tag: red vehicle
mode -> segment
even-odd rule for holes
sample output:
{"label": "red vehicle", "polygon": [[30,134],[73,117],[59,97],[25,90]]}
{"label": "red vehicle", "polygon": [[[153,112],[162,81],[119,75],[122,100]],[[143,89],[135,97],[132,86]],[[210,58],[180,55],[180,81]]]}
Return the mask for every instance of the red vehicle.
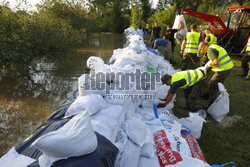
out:
{"label": "red vehicle", "polygon": [[218,44],[224,47],[228,52],[228,53],[235,54],[239,54],[242,49],[247,42],[248,38],[250,34],[250,7],[234,7],[230,8],[227,8],[228,14],[226,19],[224,23],[221,18],[218,16],[192,11],[184,9],[182,10],[184,14],[186,14],[203,19],[205,21],[210,23],[213,27],[212,32],[217,38]]}

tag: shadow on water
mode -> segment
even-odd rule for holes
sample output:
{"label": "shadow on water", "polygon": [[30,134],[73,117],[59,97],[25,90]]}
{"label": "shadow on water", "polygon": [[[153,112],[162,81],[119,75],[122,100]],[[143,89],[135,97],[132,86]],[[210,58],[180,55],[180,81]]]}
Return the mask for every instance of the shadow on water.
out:
{"label": "shadow on water", "polygon": [[28,74],[29,79],[25,79],[25,83],[20,87],[16,78],[4,77],[0,78],[0,156],[7,152],[12,146],[18,146],[20,142],[26,138],[40,125],[44,122],[49,115],[54,111],[68,98],[72,95],[73,91],[77,89],[78,85],[77,80],[80,75],[89,71],[85,64],[89,56],[97,56],[102,58],[106,63],[112,55],[114,49],[121,48],[123,47],[125,40],[122,34],[102,33],[97,34],[92,34],[84,41],[83,46],[74,53],[68,55],[66,59],[64,59],[53,61],[40,60],[36,62],[36,70],[30,70]]}

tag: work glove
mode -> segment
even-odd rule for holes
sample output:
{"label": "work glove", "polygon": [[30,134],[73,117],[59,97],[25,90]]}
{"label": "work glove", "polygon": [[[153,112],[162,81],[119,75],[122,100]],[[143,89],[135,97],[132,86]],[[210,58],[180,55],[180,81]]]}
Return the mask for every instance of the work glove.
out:
{"label": "work glove", "polygon": [[166,98],[162,99],[160,98],[161,101],[166,101]]}
{"label": "work glove", "polygon": [[166,103],[159,103],[157,106],[157,108],[162,108],[166,106]]}

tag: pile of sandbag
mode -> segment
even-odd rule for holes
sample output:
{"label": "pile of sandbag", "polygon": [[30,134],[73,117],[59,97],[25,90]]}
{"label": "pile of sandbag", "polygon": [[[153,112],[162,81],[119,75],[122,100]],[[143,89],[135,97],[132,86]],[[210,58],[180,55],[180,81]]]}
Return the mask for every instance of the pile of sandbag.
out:
{"label": "pile of sandbag", "polygon": [[[139,91],[135,82],[120,79],[116,74],[123,73],[135,74],[139,70],[144,74],[161,76],[166,73],[171,75],[176,72],[169,62],[164,60],[164,58],[149,51],[143,41],[143,34],[141,30],[135,31],[132,27],[125,30],[127,41],[124,48],[115,49],[108,65],[100,57],[90,57],[87,62],[87,65],[90,69],[90,74],[83,74],[78,80],[79,96],[75,100],[68,108],[64,115],[64,119],[70,119],[66,124],[59,129],[48,133],[40,137],[33,142],[32,146],[37,148],[43,153],[39,158],[39,165],[42,167],[49,167],[58,160],[69,159],[73,157],[88,155],[94,152],[98,144],[98,142],[95,131],[104,136],[119,149],[114,166],[117,167],[164,167],[169,165],[173,166],[198,167],[209,167],[202,153],[196,140],[200,137],[204,119],[197,113],[190,113],[190,117],[178,119],[171,111],[174,106],[175,97],[166,107],[154,111],[153,105],[159,103],[159,98],[165,98],[170,87],[162,84],[160,80],[154,82],[155,88],[148,87]],[[129,89],[113,89],[123,85],[129,86]],[[145,82],[145,78],[136,76],[140,82]],[[124,95],[136,95],[132,98],[124,98]],[[152,98],[134,98],[141,95]],[[156,73],[147,72],[148,69],[154,69]],[[103,75],[105,77],[100,79]]]}

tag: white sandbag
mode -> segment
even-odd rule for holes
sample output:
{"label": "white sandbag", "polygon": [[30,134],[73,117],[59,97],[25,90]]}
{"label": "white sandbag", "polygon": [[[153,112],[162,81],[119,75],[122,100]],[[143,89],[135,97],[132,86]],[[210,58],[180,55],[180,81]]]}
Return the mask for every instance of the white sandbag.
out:
{"label": "white sandbag", "polygon": [[92,56],[88,58],[87,63],[87,67],[91,69],[89,70],[96,72],[96,73],[99,72],[103,72],[104,70],[104,62],[100,57]]}
{"label": "white sandbag", "polygon": [[36,160],[26,156],[18,153],[18,151],[17,153],[14,146],[13,148],[12,148],[4,155],[0,158],[0,167],[25,167],[32,163],[36,161]]}
{"label": "white sandbag", "polygon": [[140,146],[142,146],[145,142],[145,141],[147,134],[147,127],[144,122],[143,122],[137,118],[129,118],[125,123],[125,131],[128,136],[128,138],[136,144]]}
{"label": "white sandbag", "polygon": [[179,122],[183,125],[188,127],[191,131],[191,133],[194,137],[194,138],[198,139],[200,138],[203,125],[203,121],[204,122],[206,121],[198,114],[200,113],[195,113],[189,112],[189,116],[190,117],[184,118],[179,119]]}
{"label": "white sandbag", "polygon": [[101,95],[97,94],[89,94],[91,95],[83,96],[79,96],[70,106],[67,110],[66,114],[65,112],[65,117],[69,117],[75,115],[76,115],[84,111],[88,108],[87,112],[88,111],[89,113],[87,114],[92,115],[96,113],[96,112],[102,109],[106,108],[107,104],[106,102]]}
{"label": "white sandbag", "polygon": [[113,143],[115,142],[115,140],[117,133],[117,127],[118,129],[117,125],[119,125],[115,122],[111,122],[113,123],[117,126],[115,127],[110,127],[111,123],[108,125],[107,125],[100,121],[95,120],[91,120],[91,122],[93,126],[94,131],[95,131],[106,137],[107,139]]}
{"label": "white sandbag", "polygon": [[[85,155],[91,153],[96,150],[97,144],[97,138],[95,134],[90,120],[90,116],[85,112],[74,117],[62,127],[55,131],[50,132],[38,138],[32,145],[37,148],[43,152],[43,156],[39,161],[39,165],[42,167],[46,167],[41,164],[47,164],[45,165],[52,164],[54,160],[62,159],[66,159],[70,157],[80,156]],[[45,162],[42,160],[47,160],[50,162]]]}
{"label": "white sandbag", "polygon": [[[172,131],[170,130],[159,130],[161,131],[156,131],[154,134],[154,138],[157,150],[156,152],[157,152],[158,157],[161,167],[169,166],[182,167],[209,167],[209,165],[205,162],[199,159],[193,158],[191,154],[189,146],[187,143],[187,141],[180,136],[177,135],[177,133],[172,133]],[[182,147],[185,146],[187,147]]]}
{"label": "white sandbag", "polygon": [[121,123],[125,118],[125,113],[127,113],[123,110],[123,106],[121,105],[116,105],[108,104],[106,108],[100,110],[97,114],[98,115],[103,115],[107,117],[112,120],[114,120],[119,123]]}
{"label": "white sandbag", "polygon": [[139,160],[138,167],[161,167],[157,156],[155,153],[155,156],[151,158],[149,158],[141,156]]}
{"label": "white sandbag", "polygon": [[141,151],[140,156],[142,156],[146,157],[151,158],[155,156],[155,148],[154,144],[153,135],[148,127],[147,128],[147,135],[145,141],[145,142],[141,148]]}
{"label": "white sandbag", "polygon": [[218,83],[218,86],[219,90],[221,93],[217,98],[210,106],[207,111],[216,121],[221,122],[226,116],[229,111],[229,93],[228,95],[227,91],[222,83]]}
{"label": "white sandbag", "polygon": [[140,155],[140,146],[139,146],[135,144],[129,140],[127,140],[127,142],[125,146],[124,145],[124,150],[120,157],[117,157],[115,164],[115,167],[137,167],[139,161]]}
{"label": "white sandbag", "polygon": [[99,90],[97,90],[97,85],[99,88],[102,83],[102,87],[106,88],[108,86],[106,82],[96,83],[96,82],[94,78],[91,79],[88,75],[90,74],[85,74],[81,75],[78,79],[78,88],[79,96],[84,96],[92,94],[100,94],[101,96],[105,96],[105,89]]}
{"label": "white sandbag", "polygon": [[185,19],[183,15],[177,15],[175,19],[174,24],[172,28],[174,29],[178,29],[182,23],[184,26],[184,28],[179,31],[175,33],[175,39],[177,39],[177,43],[184,39],[186,34],[188,31],[186,24]]}

